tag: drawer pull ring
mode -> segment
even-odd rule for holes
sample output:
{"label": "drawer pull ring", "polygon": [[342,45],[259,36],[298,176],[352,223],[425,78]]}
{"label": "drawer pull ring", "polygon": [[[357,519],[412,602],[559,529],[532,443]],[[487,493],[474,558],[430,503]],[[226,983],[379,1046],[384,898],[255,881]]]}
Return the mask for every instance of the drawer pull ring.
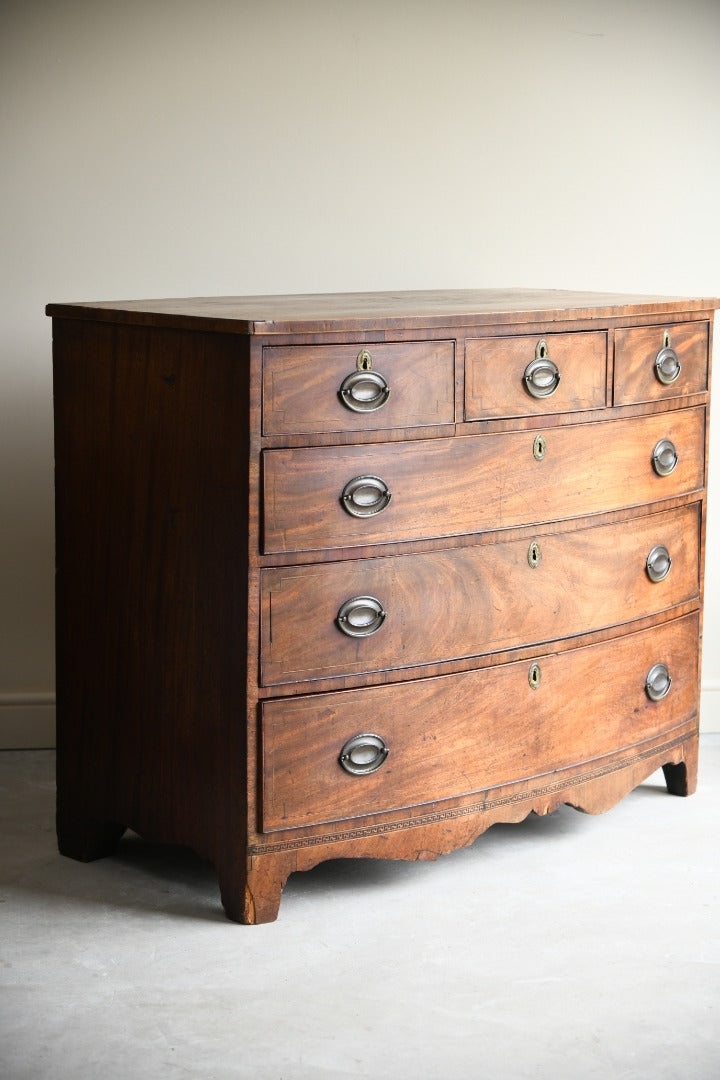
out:
{"label": "drawer pull ring", "polygon": [[353,516],[362,518],[370,517],[383,511],[389,503],[392,496],[385,482],[379,477],[371,475],[363,475],[351,479],[343,489],[340,501],[346,511]]}
{"label": "drawer pull ring", "polygon": [[537,689],[541,683],[542,675],[541,669],[539,664],[533,663],[530,668],[528,674],[528,680],[529,684],[532,689]]}
{"label": "drawer pull ring", "polygon": [[371,412],[379,409],[387,402],[390,392],[390,388],[385,378],[377,371],[363,369],[354,371],[343,380],[339,390],[340,399],[345,406],[355,412]]}
{"label": "drawer pull ring", "polygon": [[672,564],[672,560],[667,548],[663,545],[656,545],[650,552],[647,557],[646,564],[646,569],[648,576],[652,582],[659,582],[665,579],[669,574]]}
{"label": "drawer pull ring", "polygon": [[668,439],[662,439],[656,445],[653,450],[652,457],[652,462],[655,472],[660,476],[665,476],[670,474],[676,468],[678,461],[678,453],[673,443]]}
{"label": "drawer pull ring", "polygon": [[536,347],[535,358],[527,366],[524,373],[524,380],[527,391],[535,398],[545,398],[550,396],[557,390],[560,380],[559,367],[549,358],[547,342],[541,338]]}
{"label": "drawer pull ring", "polygon": [[658,663],[653,666],[648,673],[646,679],[645,688],[648,698],[653,701],[658,701],[663,699],[668,693],[672,684],[672,680],[666,665],[662,663]]}
{"label": "drawer pull ring", "polygon": [[681,362],[674,349],[671,347],[669,331],[666,330],[663,335],[663,346],[657,354],[655,361],[655,374],[658,380],[664,385],[670,385],[679,377],[681,370]]}
{"label": "drawer pull ring", "polygon": [[381,736],[370,733],[354,735],[343,745],[339,757],[339,763],[345,771],[353,775],[367,775],[379,769],[384,763],[389,753],[389,748]]}
{"label": "drawer pull ring", "polygon": [[356,596],[343,603],[337,614],[337,624],[340,630],[348,636],[358,638],[370,636],[378,631],[386,618],[386,613],[381,603],[377,598],[370,596]]}

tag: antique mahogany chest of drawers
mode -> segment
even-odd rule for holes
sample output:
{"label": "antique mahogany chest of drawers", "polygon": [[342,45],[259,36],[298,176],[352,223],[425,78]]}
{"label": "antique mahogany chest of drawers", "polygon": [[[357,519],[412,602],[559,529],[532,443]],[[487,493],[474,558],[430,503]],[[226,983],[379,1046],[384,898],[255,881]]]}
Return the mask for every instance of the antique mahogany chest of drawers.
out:
{"label": "antique mahogany chest of drawers", "polygon": [[519,290],[177,300],[49,306],[54,336],[57,519],[58,829],[60,851],[81,860],[110,853],[127,826],[148,838],[187,845],[214,862],[227,915],[250,924],[274,919],[288,874],[335,857],[426,859],[471,843],[488,826],[569,805],[594,813],[605,811],[661,765],[672,794],[689,794],[696,784],[709,368],[714,301]]}

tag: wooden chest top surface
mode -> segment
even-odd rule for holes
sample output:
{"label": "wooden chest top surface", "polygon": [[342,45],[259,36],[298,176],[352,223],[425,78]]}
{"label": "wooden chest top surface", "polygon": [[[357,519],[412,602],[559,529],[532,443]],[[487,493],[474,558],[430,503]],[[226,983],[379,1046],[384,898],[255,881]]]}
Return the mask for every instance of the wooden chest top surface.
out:
{"label": "wooden chest top surface", "polygon": [[436,290],[286,295],[233,296],[55,304],[47,305],[48,316],[153,325],[185,326],[241,333],[315,333],[369,330],[376,326],[399,329],[506,324],[573,319],[613,318],[654,313],[661,314],[700,311],[720,306],[720,300],[697,298],[539,289],[510,288],[498,289]]}

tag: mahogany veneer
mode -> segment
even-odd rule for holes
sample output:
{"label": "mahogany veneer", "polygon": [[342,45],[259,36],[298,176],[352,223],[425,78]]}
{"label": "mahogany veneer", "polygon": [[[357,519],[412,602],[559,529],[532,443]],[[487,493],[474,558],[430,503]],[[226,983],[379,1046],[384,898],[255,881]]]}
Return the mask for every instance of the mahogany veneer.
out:
{"label": "mahogany veneer", "polygon": [[487,826],[570,804],[594,814],[606,810],[661,765],[671,793],[689,795],[696,785],[709,376],[714,300],[509,290],[173,300],[53,305],[57,529],[58,837],[61,852],[84,861],[111,853],[127,826],[149,838],[188,845],[215,863],[228,916],[249,923],[275,919],[287,874],[331,857],[431,858],[472,842]]}

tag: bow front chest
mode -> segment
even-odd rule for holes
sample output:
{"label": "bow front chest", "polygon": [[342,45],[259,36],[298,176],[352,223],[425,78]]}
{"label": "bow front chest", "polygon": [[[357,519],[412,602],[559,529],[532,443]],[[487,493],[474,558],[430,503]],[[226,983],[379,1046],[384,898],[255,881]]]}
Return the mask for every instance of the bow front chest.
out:
{"label": "bow front chest", "polygon": [[708,402],[713,300],[508,290],[234,298],[52,305],[56,436],[58,734],[58,838],[62,853],[85,861],[111,852],[127,826],[148,838],[190,846],[215,864],[227,915],[250,924],[274,919],[287,875],[333,857],[429,858],[469,844],[489,826],[569,804],[593,813],[605,811],[661,765],[672,794],[690,794],[696,781]]}

